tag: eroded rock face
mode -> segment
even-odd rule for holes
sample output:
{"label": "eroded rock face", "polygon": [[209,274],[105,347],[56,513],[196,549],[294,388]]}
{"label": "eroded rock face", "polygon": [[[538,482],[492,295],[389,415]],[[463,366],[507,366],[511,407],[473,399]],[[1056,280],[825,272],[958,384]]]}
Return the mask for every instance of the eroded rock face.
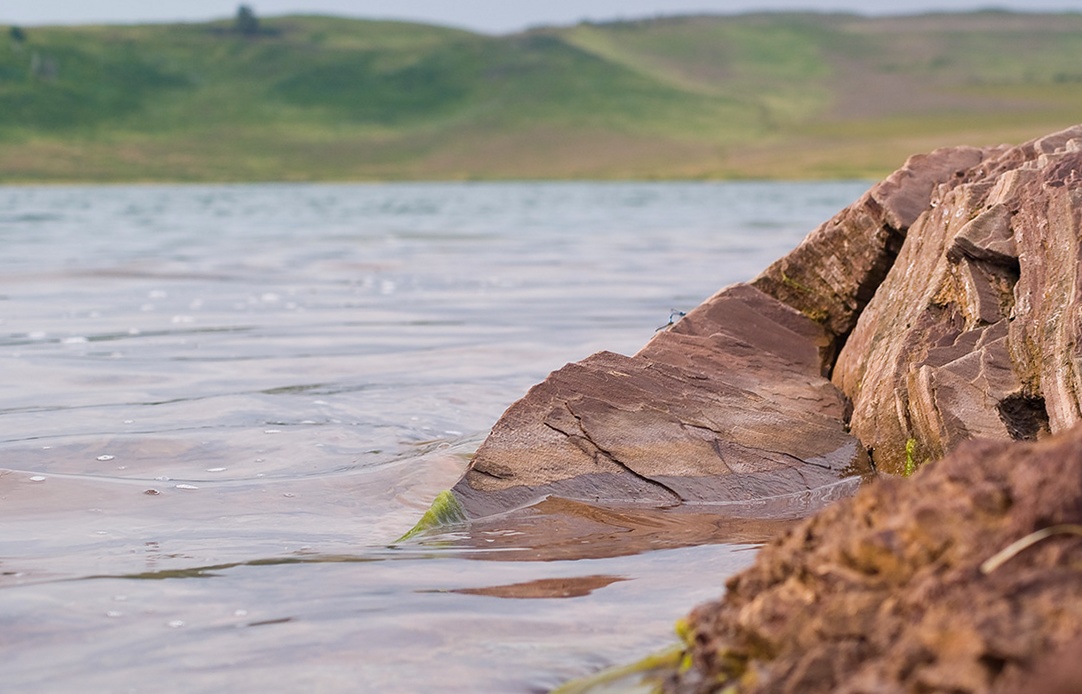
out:
{"label": "eroded rock face", "polygon": [[[751,284],[821,323],[834,339],[844,339],[892,266],[909,228],[927,208],[934,192],[962,181],[965,173],[994,151],[965,147],[939,149],[929,154],[910,157],[903,167],[872,188],[854,203],[815,230],[792,252],[771,265]],[[828,352],[828,365],[833,363],[834,352]]]}
{"label": "eroded rock face", "polygon": [[[1077,691],[1077,685],[1058,690],[1078,668],[1076,661],[1082,636],[1082,569],[1082,506],[1082,431],[1082,426],[1037,443],[970,441],[909,479],[883,478],[800,525],[762,550],[752,568],[728,580],[725,600],[698,607],[689,618],[689,654],[694,667],[671,675],[666,691],[685,694],[722,691],[732,684],[741,692],[959,692]],[[1059,529],[1018,552],[988,561],[1016,541],[1046,528]],[[1047,691],[1036,684],[1038,674],[1046,678]]]}
{"label": "eroded rock face", "polygon": [[477,517],[533,503],[549,495],[609,505],[681,506],[687,504],[746,504],[750,508],[765,498],[794,495],[836,484],[840,479],[870,472],[864,448],[844,429],[845,402],[839,391],[822,375],[822,356],[832,338],[818,323],[749,285],[736,285],[718,293],[670,329],[657,335],[634,357],[603,352],[557,370],[507,411],[477,453],[464,477],[452,490],[469,516]]}
{"label": "eroded rock face", "polygon": [[1015,148],[989,151],[979,165],[935,189],[929,207],[914,220],[895,263],[860,316],[838,357],[832,380],[853,402],[851,430],[870,450],[878,470],[899,473],[923,461],[938,458],[969,438],[1032,439],[1069,428],[1079,421],[1080,364],[1080,221],[1082,217],[1082,130],[1082,125]]}
{"label": "eroded rock face", "polygon": [[[845,339],[893,263],[911,224],[927,209],[933,193],[964,181],[966,171],[997,151],[962,147],[917,156],[811,235],[792,253],[772,265],[751,284],[725,288],[631,357],[604,352],[557,370],[505,413],[477,454],[462,480],[452,490],[469,517],[478,517],[530,504],[550,495],[608,505],[631,504],[668,507],[690,504],[739,504],[815,490],[870,471],[865,446],[847,432],[848,403],[827,378],[833,369],[838,344]],[[1000,253],[994,218],[971,233],[971,244]]]}

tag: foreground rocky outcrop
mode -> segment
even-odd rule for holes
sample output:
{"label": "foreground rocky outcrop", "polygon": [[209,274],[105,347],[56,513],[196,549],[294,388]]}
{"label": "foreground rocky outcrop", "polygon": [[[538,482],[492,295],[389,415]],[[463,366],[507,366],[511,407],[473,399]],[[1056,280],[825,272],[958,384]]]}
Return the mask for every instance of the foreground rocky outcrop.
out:
{"label": "foreground rocky outcrop", "polygon": [[984,151],[964,147],[915,158],[813,234],[788,257],[778,262],[751,284],[724,288],[631,357],[603,352],[556,371],[507,411],[482,445],[462,480],[451,490],[466,516],[475,518],[534,503],[550,495],[608,505],[678,506],[720,504],[736,515],[785,514],[783,501],[769,507],[741,502],[789,498],[801,516],[815,509],[800,494],[838,484],[839,479],[857,479],[872,472],[864,446],[847,431],[848,402],[828,379],[838,349],[893,263],[908,228],[927,206],[934,191],[983,159]]}
{"label": "foreground rocky outcrop", "polygon": [[[684,648],[562,688],[561,692],[661,690],[677,694],[756,692],[1075,692],[1082,672],[1082,189],[1082,124],[1016,147],[951,148],[915,157],[750,282],[723,289],[630,357],[602,352],[552,373],[502,416],[460,480],[406,537],[445,522],[521,527],[508,542],[539,560],[582,556],[583,534],[600,525],[610,540],[599,555],[722,540],[735,517],[740,535],[783,532],[761,552],[752,568],[730,579],[723,600],[697,608],[683,624]],[[602,575],[581,586],[501,586],[502,593],[589,590],[614,578]],[[875,470],[888,473],[859,489],[856,482]],[[676,508],[695,523],[669,523]],[[789,518],[821,512],[793,527]]]}
{"label": "foreground rocky outcrop", "polygon": [[724,600],[697,609],[688,620],[682,665],[662,674],[670,692],[924,692],[1077,691],[1078,657],[1082,651],[1082,125],[1015,147],[951,148],[915,157],[750,282],[724,289],[629,358],[605,352],[560,369],[507,411],[450,495],[461,518],[474,518],[559,497],[603,505],[717,508],[734,515],[785,514],[785,500],[860,477],[874,467],[889,474],[803,523],[764,549],[752,569],[730,580]]}
{"label": "foreground rocky outcrop", "polygon": [[[688,619],[686,668],[671,672],[664,690],[683,694],[726,691],[767,692],[1077,692],[1082,633],[1082,426],[1038,443],[971,441],[909,479],[883,479],[803,523],[761,551],[753,568],[729,580],[724,601],[698,607]],[[1029,546],[1011,544],[1026,538]]]}
{"label": "foreground rocky outcrop", "polygon": [[[696,608],[684,624],[685,649],[674,658],[632,678],[671,693],[740,692],[1077,692],[1082,672],[1082,431],[1079,401],[1082,317],[1082,126],[1011,148],[954,151],[978,162],[933,185],[926,208],[914,215],[903,241],[862,218],[861,210],[876,209],[872,193],[811,235],[797,251],[771,266],[753,285],[818,318],[841,346],[831,380],[852,402],[851,427],[881,471],[914,474],[911,479],[887,475],[790,530],[764,548],[751,569],[730,579],[723,600]],[[844,244],[829,237],[858,241],[857,268],[888,268],[870,294],[859,279],[844,284]],[[834,286],[849,286],[844,299],[832,293]],[[898,255],[890,261],[890,245],[898,242]]]}

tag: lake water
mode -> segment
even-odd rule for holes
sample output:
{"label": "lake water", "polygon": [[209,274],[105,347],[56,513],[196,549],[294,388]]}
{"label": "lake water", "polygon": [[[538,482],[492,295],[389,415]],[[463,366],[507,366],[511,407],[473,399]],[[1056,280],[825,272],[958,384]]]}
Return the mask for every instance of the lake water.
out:
{"label": "lake water", "polygon": [[395,545],[439,491],[452,486],[501,412],[550,371],[602,349],[634,354],[676,310],[687,310],[724,285],[748,279],[868,188],[866,183],[571,183],[0,187],[0,529],[0,679],[6,692],[531,692],[632,660],[674,642],[672,623],[696,604],[720,596],[725,578],[753,560],[756,534],[677,529],[658,542],[626,543],[630,526],[600,515],[590,548],[548,547],[545,532],[500,534],[499,523]]}

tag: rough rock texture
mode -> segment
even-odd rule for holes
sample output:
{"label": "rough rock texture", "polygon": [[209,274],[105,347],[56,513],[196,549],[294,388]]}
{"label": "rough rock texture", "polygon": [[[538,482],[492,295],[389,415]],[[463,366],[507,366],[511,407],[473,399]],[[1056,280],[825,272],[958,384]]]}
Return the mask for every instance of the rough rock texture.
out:
{"label": "rough rock texture", "polygon": [[464,477],[452,490],[469,516],[478,517],[534,503],[549,495],[610,505],[635,504],[667,508],[689,504],[731,504],[801,494],[838,483],[838,479],[870,472],[864,448],[845,430],[845,398],[823,375],[822,355],[832,338],[818,323],[749,285],[735,285],[719,292],[665,332],[659,333],[634,357],[603,352],[557,370],[505,413],[475,456]]}
{"label": "rough rock texture", "polygon": [[[728,504],[802,493],[837,483],[838,479],[870,472],[864,445],[848,433],[848,402],[828,380],[839,348],[894,262],[908,229],[928,207],[932,195],[964,181],[967,170],[1000,151],[961,147],[916,156],[840,214],[811,233],[791,254],[773,264],[749,285],[738,285],[722,290],[631,357],[602,352],[554,372],[505,413],[478,452],[464,477],[452,490],[469,516],[479,517],[534,503],[549,495],[610,505],[634,504],[667,507],[689,504]],[[971,245],[989,249],[989,254],[1013,252],[991,220],[971,233]]]}
{"label": "rough rock texture", "polygon": [[[1082,426],[1038,443],[971,441],[959,446],[952,455],[921,470],[911,479],[883,478],[795,528],[760,552],[753,567],[729,580],[724,601],[701,606],[690,615],[687,636],[691,667],[670,677],[669,692],[718,692],[731,685],[745,692],[970,692],[1077,691],[1082,627],[1082,535],[1082,504]],[[981,567],[996,553],[1034,531],[1059,526],[1063,529],[1006,558],[997,568]]]}
{"label": "rough rock texture", "polygon": [[[782,535],[760,553],[753,568],[728,580],[725,598],[697,609],[688,619],[682,666],[663,665],[648,672],[652,682],[662,672],[667,691],[683,694],[706,692],[1082,692],[1082,357],[1082,125],[1012,148],[956,148],[917,157],[818,230],[748,285],[724,291],[628,361],[667,377],[640,389],[554,378],[544,399],[525,400],[520,425],[546,418],[556,440],[584,442],[583,452],[599,451],[646,481],[657,480],[673,499],[739,498],[826,480],[805,476],[813,462],[838,475],[846,422],[880,472],[914,474],[910,480],[888,474]],[[709,446],[671,434],[691,424]],[[838,399],[817,375],[825,373],[849,401]],[[783,450],[788,466],[762,452]],[[602,405],[590,399],[607,391]]]}
{"label": "rough rock texture", "polygon": [[[937,189],[948,188],[962,180],[967,170],[979,164],[991,152],[970,147],[943,148],[929,154],[910,157],[903,167],[872,188],[854,203],[815,230],[792,252],[775,262],[753,281],[753,285],[823,324],[834,339],[844,339],[892,266],[909,228],[928,207],[932,195]],[[833,362],[834,352],[828,352],[829,363]]]}
{"label": "rough rock texture", "polygon": [[938,458],[969,438],[1032,439],[1071,427],[1082,418],[1079,403],[1082,317],[1080,313],[1080,223],[1082,219],[1082,125],[1014,148],[989,150],[981,163],[936,187],[927,209],[914,220],[896,261],[858,319],[835,364],[833,380],[853,402],[851,430],[869,449],[878,470],[897,474],[923,461]]}

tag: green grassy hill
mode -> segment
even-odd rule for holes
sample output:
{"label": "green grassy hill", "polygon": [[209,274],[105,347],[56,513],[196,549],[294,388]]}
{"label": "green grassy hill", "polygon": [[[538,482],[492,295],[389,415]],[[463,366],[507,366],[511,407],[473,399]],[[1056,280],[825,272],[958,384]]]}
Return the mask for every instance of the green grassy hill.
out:
{"label": "green grassy hill", "polygon": [[260,34],[241,35],[231,21],[203,24],[34,28],[0,34],[0,181],[439,179],[594,178],[873,177],[895,168],[908,154],[944,145],[1017,142],[1082,121],[1082,14],[1041,15],[985,12],[878,19],[846,15],[792,14],[692,17],[547,28],[497,38],[427,25],[297,16],[263,19]]}

